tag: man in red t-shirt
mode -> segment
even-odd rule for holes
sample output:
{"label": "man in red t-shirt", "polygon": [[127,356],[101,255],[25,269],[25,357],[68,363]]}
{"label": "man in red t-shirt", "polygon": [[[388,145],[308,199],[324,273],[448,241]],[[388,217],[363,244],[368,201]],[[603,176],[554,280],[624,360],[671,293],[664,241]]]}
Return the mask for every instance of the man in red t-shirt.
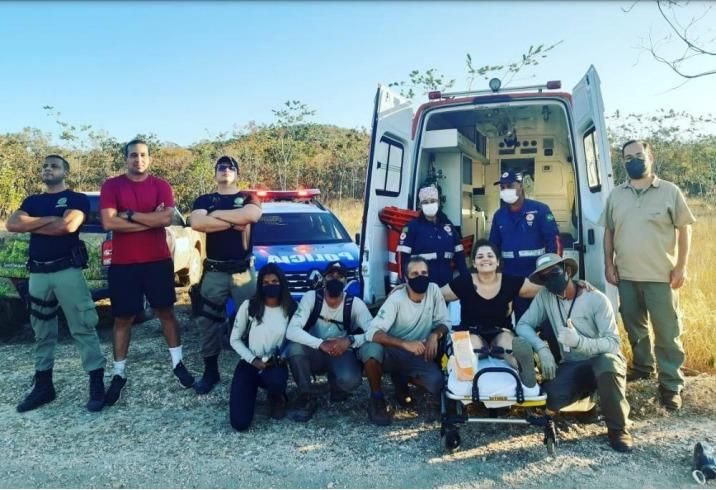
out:
{"label": "man in red t-shirt", "polygon": [[183,387],[190,388],[194,383],[194,379],[182,362],[182,350],[179,325],[174,314],[173,305],[176,300],[174,285],[174,269],[170,251],[167,244],[165,227],[170,225],[174,211],[174,201],[171,186],[165,181],[148,173],[150,158],[149,148],[146,142],[136,139],[126,144],[124,151],[127,165],[127,173],[107,179],[102,186],[100,196],[100,209],[102,222],[105,229],[112,232],[112,263],[109,269],[109,285],[114,325],[113,339],[114,347],[114,366],[111,384],[105,396],[105,404],[110,406],[117,402],[126,383],[125,366],[133,320],[144,308],[145,296],[161,323],[171,356],[174,373]]}

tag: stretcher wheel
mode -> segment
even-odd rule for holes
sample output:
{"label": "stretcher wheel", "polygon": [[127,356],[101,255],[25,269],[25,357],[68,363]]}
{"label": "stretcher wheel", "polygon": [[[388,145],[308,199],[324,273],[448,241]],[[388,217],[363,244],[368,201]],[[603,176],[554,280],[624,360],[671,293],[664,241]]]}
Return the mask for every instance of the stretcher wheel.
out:
{"label": "stretcher wheel", "polygon": [[457,429],[450,429],[445,431],[444,435],[442,435],[441,440],[442,444],[447,451],[452,452],[459,448],[461,441],[460,435]]}

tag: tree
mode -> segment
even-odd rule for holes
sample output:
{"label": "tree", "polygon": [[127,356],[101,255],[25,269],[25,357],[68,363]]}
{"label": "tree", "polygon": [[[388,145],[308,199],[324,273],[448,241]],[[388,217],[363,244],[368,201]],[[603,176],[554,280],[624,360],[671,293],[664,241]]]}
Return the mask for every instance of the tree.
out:
{"label": "tree", "polygon": [[286,190],[292,173],[297,187],[301,177],[301,168],[296,159],[298,152],[309,150],[308,143],[312,136],[313,125],[307,122],[308,117],[315,115],[316,111],[311,109],[304,103],[298,100],[289,100],[284,103],[284,107],[272,110],[276,119],[271,128],[277,143],[269,152],[279,167],[279,184],[282,190]]}
{"label": "tree", "polygon": [[[709,2],[693,2],[674,0],[657,0],[656,5],[662,18],[666,24],[667,32],[662,38],[654,40],[650,31],[649,38],[649,44],[646,48],[655,60],[667,66],[678,75],[688,80],[716,74],[716,39],[713,35],[713,28],[716,23],[716,14],[713,9],[715,5]],[[704,69],[696,63],[705,63],[712,66]],[[626,11],[630,12],[638,2],[634,2]]]}

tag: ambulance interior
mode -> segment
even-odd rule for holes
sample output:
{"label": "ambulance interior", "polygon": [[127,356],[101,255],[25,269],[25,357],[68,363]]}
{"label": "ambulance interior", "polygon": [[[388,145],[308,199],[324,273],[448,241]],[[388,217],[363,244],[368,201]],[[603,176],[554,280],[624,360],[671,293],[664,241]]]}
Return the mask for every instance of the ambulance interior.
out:
{"label": "ambulance interior", "polygon": [[535,101],[511,105],[448,108],[430,113],[421,139],[416,184],[418,188],[434,182],[440,190],[443,211],[454,224],[459,227],[463,238],[488,238],[492,217],[500,205],[499,185],[493,185],[507,169],[516,169],[523,173],[526,197],[546,203],[551,209],[559,227],[562,244],[568,257],[577,254],[572,248],[578,236],[577,223],[576,189],[570,138],[565,108],[558,102]]}

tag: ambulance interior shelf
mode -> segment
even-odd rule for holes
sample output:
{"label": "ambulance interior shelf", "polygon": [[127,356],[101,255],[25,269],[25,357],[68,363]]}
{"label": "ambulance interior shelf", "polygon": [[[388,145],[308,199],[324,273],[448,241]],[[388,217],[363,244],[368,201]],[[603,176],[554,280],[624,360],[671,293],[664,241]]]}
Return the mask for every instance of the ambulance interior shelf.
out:
{"label": "ambulance interior shelf", "polygon": [[[400,261],[398,260],[397,247],[400,241],[400,236],[404,227],[411,221],[421,215],[419,211],[404,209],[393,206],[385,206],[379,213],[379,218],[382,223],[386,225],[388,235],[387,244],[389,260],[388,265],[388,271],[398,275],[398,277],[402,276],[402,272],[400,269]],[[475,235],[469,235],[461,239],[465,252],[466,259],[470,258]]]}

